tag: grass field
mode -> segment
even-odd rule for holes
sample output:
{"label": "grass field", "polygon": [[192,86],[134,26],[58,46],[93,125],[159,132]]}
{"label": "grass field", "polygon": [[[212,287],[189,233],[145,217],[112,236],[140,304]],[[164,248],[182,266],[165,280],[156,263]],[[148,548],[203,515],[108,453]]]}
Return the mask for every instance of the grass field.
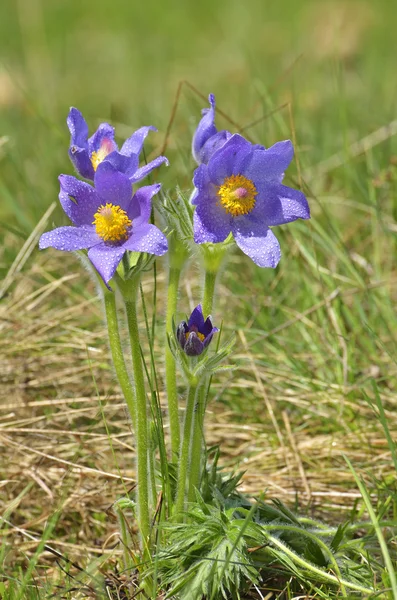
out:
{"label": "grass field", "polygon": [[[213,317],[223,320],[225,331],[237,331],[236,372],[216,378],[208,421],[208,443],[221,444],[223,465],[246,469],[241,490],[251,494],[266,493],[302,513],[334,526],[352,519],[360,536],[368,530],[363,521],[389,523],[378,530],[387,541],[389,557],[396,562],[397,484],[397,454],[393,439],[397,434],[397,274],[396,257],[397,223],[397,86],[395,74],[395,39],[397,7],[387,0],[303,1],[227,0],[194,2],[148,0],[144,5],[128,1],[6,0],[0,6],[0,293],[0,479],[0,536],[0,598],[93,598],[95,585],[108,586],[108,598],[117,598],[118,525],[111,511],[112,502],[134,483],[133,441],[123,401],[111,368],[102,311],[93,283],[74,256],[36,249],[40,232],[67,222],[57,203],[59,173],[74,173],[67,156],[69,137],[65,121],[70,104],[81,109],[93,130],[103,119],[113,123],[124,138],[142,124],[154,124],[160,129],[147,140],[146,154],[158,153],[166,140],[170,167],[159,172],[165,188],[190,189],[194,164],[190,154],[191,137],[209,92],[215,93],[219,107],[218,122],[268,146],[280,139],[293,139],[297,157],[286,181],[306,191],[312,210],[311,222],[299,222],[277,230],[284,257],[276,271],[257,269],[236,250],[222,277]],[[180,300],[181,314],[189,311],[200,297],[200,272],[194,264],[185,274]],[[262,598],[293,598],[288,581],[262,591]],[[346,456],[363,482],[375,514],[372,519]],[[379,591],[390,587],[386,562],[383,582],[375,573],[369,584]],[[386,557],[376,542],[367,561],[383,565]],[[302,597],[337,598],[339,592],[326,587]],[[164,259],[160,260],[158,298],[164,292]],[[158,327],[163,326],[164,308],[159,302]],[[149,275],[143,285],[149,294],[154,284]],[[160,346],[157,355],[161,374],[163,359]],[[391,590],[378,598],[396,598]],[[172,128],[166,139],[167,127],[173,114]]]}

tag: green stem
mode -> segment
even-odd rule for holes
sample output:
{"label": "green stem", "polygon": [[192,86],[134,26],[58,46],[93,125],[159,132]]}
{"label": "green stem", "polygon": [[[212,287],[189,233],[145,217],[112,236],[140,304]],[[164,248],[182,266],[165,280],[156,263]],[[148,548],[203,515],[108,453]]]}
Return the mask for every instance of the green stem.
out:
{"label": "green stem", "polygon": [[212,271],[207,269],[205,272],[204,293],[203,302],[203,313],[205,318],[211,314],[213,309],[214,296],[216,280],[217,275],[217,271]]}
{"label": "green stem", "polygon": [[138,483],[137,490],[138,520],[144,548],[145,549],[149,541],[150,530],[149,507],[149,481],[148,462],[149,456],[147,402],[144,380],[144,376],[139,339],[139,332],[136,306],[137,302],[137,295],[139,288],[139,277],[136,276],[128,281],[128,287],[122,288],[126,310],[130,341],[132,359],[136,394],[136,435],[137,457],[137,479]]}
{"label": "green stem", "polygon": [[177,515],[182,515],[185,503],[186,481],[189,464],[190,450],[194,412],[197,388],[197,382],[191,382],[188,393],[184,422],[183,435],[180,452],[180,458],[178,474],[175,508]]}
{"label": "green stem", "polygon": [[136,431],[136,404],[134,391],[129,378],[123,354],[120,337],[117,314],[115,293],[107,290],[104,293],[104,300],[107,323],[109,341],[114,368],[128,408],[134,429]]}
{"label": "green stem", "polygon": [[130,542],[131,542],[122,508],[115,503],[115,511],[117,515],[119,524],[119,528],[123,550],[124,563],[124,567],[127,572],[131,572],[134,566],[129,550]]}
{"label": "green stem", "polygon": [[195,415],[193,427],[193,432],[191,452],[191,462],[189,472],[189,482],[188,499],[190,503],[195,500],[195,488],[200,489],[201,471],[203,453],[204,431],[205,398],[207,388],[206,381],[205,381],[198,390],[197,401],[195,407]]}
{"label": "green stem", "polygon": [[[167,342],[166,344],[165,355],[165,369],[168,409],[170,424],[172,458],[176,459],[179,453],[180,441],[180,426],[178,408],[177,381],[176,376],[176,367],[175,360]],[[167,300],[166,329],[168,335],[172,335],[173,321],[177,308],[177,298],[181,269],[170,266],[169,272]]]}

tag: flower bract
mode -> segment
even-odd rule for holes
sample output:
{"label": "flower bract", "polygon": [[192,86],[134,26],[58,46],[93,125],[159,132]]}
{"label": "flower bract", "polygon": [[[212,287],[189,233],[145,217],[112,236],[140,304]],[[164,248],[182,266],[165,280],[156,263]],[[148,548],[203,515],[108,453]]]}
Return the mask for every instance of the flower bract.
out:
{"label": "flower bract", "polygon": [[92,136],[88,138],[88,126],[81,112],[72,107],[67,118],[67,123],[71,136],[69,155],[78,173],[86,179],[94,180],[95,173],[99,165],[105,160],[111,163],[117,170],[126,174],[132,183],[138,182],[145,177],[154,169],[164,163],[169,164],[165,156],[158,157],[144,166],[139,167],[139,154],[141,153],[144,141],[150,130],[156,131],[156,127],[150,126],[141,127],[127,139],[119,150],[114,138],[115,133],[113,127],[107,123],[100,124],[97,130]]}
{"label": "flower bract", "polygon": [[200,303],[192,312],[189,318],[188,322],[182,320],[177,329],[177,338],[180,345],[184,351],[188,356],[197,356],[201,354],[211,341],[213,336],[218,331],[217,327],[213,327],[210,316],[205,321]]}
{"label": "flower bract", "polygon": [[232,233],[238,246],[246,254],[260,267],[276,267],[280,259],[280,247],[276,237],[269,227],[283,224],[299,219],[310,219],[310,211],[306,198],[302,192],[282,184],[284,172],[291,162],[294,153],[292,143],[288,140],[277,143],[267,149],[260,145],[253,145],[236,133],[213,153],[207,164],[202,164],[196,169],[193,180],[195,187],[192,203],[196,205],[194,216],[194,239],[196,243],[221,243]]}
{"label": "flower bract", "polygon": [[213,94],[210,94],[208,99],[210,104],[210,109],[206,108],[202,110],[202,118],[197,128],[193,137],[192,148],[193,157],[198,164],[207,164],[214,152],[222,146],[230,138],[232,134],[226,130],[218,131],[215,125],[215,98]]}
{"label": "flower bract", "polygon": [[126,251],[143,252],[156,255],[163,255],[168,249],[167,239],[157,227],[149,223],[151,211],[151,198],[160,190],[160,184],[141,187],[133,195],[131,183],[127,175],[119,172],[108,162],[103,162],[97,168],[94,178],[94,187],[71,176],[63,175],[59,176],[60,186],[59,198],[65,212],[74,225],[61,227],[45,233],[40,238],[39,245],[41,249],[51,247],[64,251],[72,251],[88,249],[88,257],[107,285],[113,276],[120,261]]}

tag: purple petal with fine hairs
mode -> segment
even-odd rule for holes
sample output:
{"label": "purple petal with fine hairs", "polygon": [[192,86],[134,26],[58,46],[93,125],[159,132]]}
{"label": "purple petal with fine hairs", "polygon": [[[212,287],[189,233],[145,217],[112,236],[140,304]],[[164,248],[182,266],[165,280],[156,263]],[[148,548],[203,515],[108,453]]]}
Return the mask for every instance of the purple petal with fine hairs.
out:
{"label": "purple petal with fine hairs", "polygon": [[217,185],[221,185],[225,179],[233,174],[238,174],[239,172],[236,167],[240,168],[240,165],[243,165],[248,156],[252,151],[252,145],[239,134],[235,134],[218,150],[217,150],[211,158],[208,164],[208,174],[211,181]]}
{"label": "purple petal with fine hairs", "polygon": [[207,140],[201,149],[200,153],[201,163],[207,164],[214,153],[219,149],[231,138],[232,134],[227,130],[223,130],[216,133],[211,137]]}
{"label": "purple petal with fine hairs", "polygon": [[117,145],[114,140],[114,136],[115,132],[114,127],[107,123],[103,123],[99,125],[97,130],[88,140],[88,148],[90,155],[94,152],[96,152],[101,148],[104,143],[107,145],[108,151],[109,154],[117,149]]}
{"label": "purple petal with fine hairs", "polygon": [[96,190],[103,203],[111,203],[119,206],[124,210],[128,211],[132,197],[132,186],[127,176],[124,174],[117,171],[111,163],[105,160],[99,164],[95,174],[94,182]]}
{"label": "purple petal with fine hairs", "polygon": [[203,332],[201,331],[204,326],[204,318],[201,304],[198,304],[192,312],[189,319],[188,324],[189,329],[193,326],[197,327],[201,334]]}
{"label": "purple petal with fine hairs", "polygon": [[150,131],[157,131],[156,127],[150,126],[144,126],[139,129],[132,134],[124,143],[120,151],[124,155],[129,156],[133,154],[139,155],[142,149],[144,141]]}
{"label": "purple petal with fine hairs", "polygon": [[139,168],[133,172],[128,171],[127,174],[131,182],[131,183],[135,183],[147,176],[150,172],[164,163],[168,166],[169,164],[168,159],[164,156],[160,156],[155,159],[147,164]]}
{"label": "purple petal with fine hairs", "polygon": [[134,174],[137,170],[139,166],[139,159],[138,155],[133,154],[130,156],[126,156],[117,151],[115,151],[108,155],[104,160],[112,165],[116,170],[126,174],[128,176]]}
{"label": "purple petal with fine hairs", "polygon": [[227,237],[231,230],[232,217],[226,213],[224,209],[218,204],[216,195],[205,195],[205,192],[199,192],[195,199],[196,207],[193,220],[194,238],[195,243],[199,244],[204,243],[216,243],[223,242]]}
{"label": "purple petal with fine hairs", "polygon": [[[209,188],[214,187],[209,178],[207,166],[202,164],[194,171],[193,180],[194,187],[198,188],[191,199],[191,204],[196,205],[197,203],[197,199],[201,190],[204,190]],[[213,190],[215,194],[215,187]]]}
{"label": "purple petal with fine hairs", "polygon": [[107,285],[113,276],[125,252],[124,246],[112,246],[103,242],[89,249],[88,256],[94,266]]}
{"label": "purple petal with fine hairs", "polygon": [[50,247],[63,251],[73,251],[85,249],[93,246],[101,241],[93,226],[84,226],[80,227],[64,226],[45,233],[40,237],[39,244],[39,249],[44,249]]}
{"label": "purple petal with fine hairs", "polygon": [[[208,316],[202,328],[201,333],[206,336],[213,330],[213,327],[212,322],[210,317]],[[218,330],[215,327],[216,331]]]}
{"label": "purple petal with fine hairs", "polygon": [[70,146],[76,146],[80,148],[87,148],[88,126],[82,114],[77,108],[71,107],[67,119],[67,125],[69,129],[71,135],[71,139]]}
{"label": "purple petal with fine hairs", "polygon": [[203,342],[205,348],[206,347],[207,347],[211,341],[213,337],[214,334],[219,331],[217,327],[216,329],[215,326],[211,331],[205,338]]}
{"label": "purple petal with fine hairs", "polygon": [[144,252],[160,256],[166,253],[168,249],[168,244],[167,239],[163,233],[155,226],[151,224],[143,224],[134,227],[134,223],[133,222],[132,231],[129,238],[122,246],[129,251]]}
{"label": "purple petal with fine hairs", "polygon": [[291,141],[287,140],[275,144],[267,149],[254,149],[252,156],[248,165],[244,170],[244,175],[256,184],[267,181],[274,182],[281,182],[284,172],[288,167],[293,159],[294,151]]}
{"label": "purple petal with fine hairs", "polygon": [[233,233],[235,241],[242,251],[250,257],[254,263],[261,267],[265,267],[276,268],[281,256],[280,247],[277,239],[270,229],[262,222],[256,221],[252,219],[239,217],[233,220]]}
{"label": "purple petal with fine hairs", "polygon": [[161,184],[153,184],[155,185],[141,187],[137,190],[132,199],[128,212],[129,218],[133,220],[134,226],[139,226],[144,223],[148,222],[151,214],[152,206],[151,198],[161,189]]}
{"label": "purple petal with fine hairs", "polygon": [[308,203],[304,194],[300,191],[281,184],[263,184],[258,187],[255,208],[249,217],[262,220],[268,225],[273,226],[280,225],[300,219],[310,219],[310,211]]}
{"label": "purple petal with fine hairs", "polygon": [[178,325],[177,332],[177,338],[179,343],[183,350],[186,342],[186,334],[189,331],[187,323],[184,321]]}
{"label": "purple petal with fine hairs", "polygon": [[92,180],[94,179],[94,173],[95,173],[87,148],[80,148],[74,145],[69,148],[68,154],[78,174],[87,179]]}
{"label": "purple petal with fine hairs", "polygon": [[83,182],[72,176],[66,175],[59,175],[60,189],[59,199],[66,214],[75,225],[92,225],[94,215],[98,208],[101,204],[101,200],[96,191],[92,186],[85,182]]}
{"label": "purple petal with fine hairs", "polygon": [[195,332],[191,332],[188,337],[185,344],[184,349],[185,353],[189,356],[196,356],[201,355],[204,349],[204,345]]}
{"label": "purple petal with fine hairs", "polygon": [[194,160],[199,164],[203,163],[201,152],[202,148],[209,138],[217,133],[217,129],[214,123],[215,115],[215,108],[216,104],[214,95],[210,94],[208,98],[211,108],[206,108],[202,110],[202,118],[199,123],[193,137],[192,146],[192,152]]}

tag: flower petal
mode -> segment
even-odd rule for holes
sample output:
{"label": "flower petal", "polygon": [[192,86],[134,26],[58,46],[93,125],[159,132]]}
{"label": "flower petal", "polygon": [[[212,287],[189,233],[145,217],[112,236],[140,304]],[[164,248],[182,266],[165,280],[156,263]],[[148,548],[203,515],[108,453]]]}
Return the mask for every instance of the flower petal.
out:
{"label": "flower petal", "polygon": [[238,218],[234,219],[233,228],[233,234],[236,242],[240,249],[252,259],[254,263],[261,267],[265,267],[276,268],[281,256],[280,247],[277,239],[270,229],[263,223],[244,217],[246,218]]}
{"label": "flower petal", "polygon": [[152,206],[151,198],[161,189],[161,184],[155,184],[150,186],[144,186],[138,189],[134,195],[128,211],[129,218],[133,220],[133,225],[135,227],[148,222],[151,214]]}
{"label": "flower petal", "polygon": [[210,94],[208,98],[211,108],[206,108],[202,110],[202,118],[199,123],[194,134],[192,144],[192,152],[194,160],[200,165],[203,161],[201,155],[201,150],[208,139],[217,133],[217,129],[214,123],[215,117],[215,108],[216,104],[214,95]]}
{"label": "flower petal", "polygon": [[122,246],[130,251],[143,252],[160,256],[166,253],[168,249],[168,244],[167,239],[163,233],[155,226],[151,224],[141,224],[135,227],[133,222],[132,232],[128,240]]}
{"label": "flower petal", "polygon": [[225,144],[232,136],[230,132],[226,130],[221,131],[216,133],[211,137],[207,140],[201,149],[200,154],[201,161],[203,164],[207,164],[211,158],[213,154]]}
{"label": "flower petal", "polygon": [[267,149],[260,148],[255,148],[253,152],[249,163],[244,170],[244,176],[252,180],[256,185],[261,182],[268,181],[276,181],[281,182],[284,173],[293,159],[294,151],[291,141],[287,140],[275,144]]}
{"label": "flower petal", "polygon": [[[209,335],[213,329],[212,321],[209,315],[205,321],[205,322],[201,331],[201,333],[205,336]],[[217,332],[219,330],[215,328]]]}
{"label": "flower petal", "polygon": [[105,160],[98,165],[94,179],[95,187],[103,203],[111,203],[119,206],[127,212],[132,198],[132,186],[128,178],[125,174],[118,172],[111,163]]}
{"label": "flower petal", "polygon": [[253,151],[250,143],[238,134],[234,134],[221,148],[214,153],[208,164],[208,174],[211,181],[217,185],[221,185],[226,177],[240,173],[242,168],[250,155]]}
{"label": "flower petal", "polygon": [[202,164],[194,171],[193,180],[194,187],[198,189],[193,193],[191,200],[192,205],[196,205],[200,190],[204,190],[211,187],[213,185],[210,180],[208,174],[208,169],[206,165]]}
{"label": "flower petal", "polygon": [[73,145],[69,149],[68,154],[78,174],[87,179],[92,180],[94,179],[94,174],[95,172],[91,161],[89,155],[88,150],[84,148],[79,148]]}
{"label": "flower petal", "polygon": [[257,218],[263,220],[267,225],[272,226],[279,225],[294,221],[299,218],[306,219],[310,219],[310,209],[305,195],[300,191],[281,184],[262,184],[258,189],[258,193],[254,210],[251,214],[251,218]]}
{"label": "flower petal", "polygon": [[87,148],[88,126],[82,114],[77,108],[71,107],[67,119],[67,125],[69,129],[71,136],[71,140],[70,145],[77,146],[80,148]]}
{"label": "flower petal", "polygon": [[207,347],[211,341],[213,337],[214,334],[220,330],[214,326],[210,332],[205,338],[203,343],[205,348],[206,347]]}
{"label": "flower petal", "polygon": [[116,170],[129,176],[135,173],[139,166],[139,159],[138,155],[134,154],[130,156],[124,155],[117,151],[115,151],[105,157],[104,161],[109,162]]}
{"label": "flower petal", "polygon": [[193,326],[197,327],[198,331],[203,334],[202,329],[204,326],[204,318],[201,304],[199,304],[192,312],[189,319],[188,324],[189,329]]}
{"label": "flower petal", "polygon": [[88,256],[94,266],[105,282],[107,284],[113,276],[125,252],[124,246],[116,246],[108,245],[103,242],[89,249]]}
{"label": "flower petal", "polygon": [[74,251],[89,248],[97,244],[101,241],[93,226],[85,227],[80,227],[64,226],[45,233],[40,237],[39,244],[39,248],[42,249],[50,247],[63,251]]}
{"label": "flower petal", "polygon": [[144,141],[150,131],[157,131],[156,127],[150,126],[144,126],[139,129],[132,134],[124,143],[120,151],[120,153],[126,156],[131,156],[131,154],[139,155],[142,149]]}
{"label": "flower petal", "polygon": [[135,183],[139,181],[148,175],[153,169],[157,168],[164,163],[168,166],[169,163],[167,158],[164,156],[160,156],[155,159],[142,167],[137,169],[133,172],[130,170],[127,171],[127,175],[129,176],[131,183]]}
{"label": "flower petal", "polygon": [[224,209],[217,203],[217,197],[213,194],[199,191],[195,198],[196,208],[193,219],[194,241],[199,244],[204,243],[216,243],[223,242],[227,237],[231,230],[232,217],[226,213]]}
{"label": "flower petal", "polygon": [[88,139],[88,148],[90,156],[93,152],[97,152],[105,143],[109,154],[117,149],[117,145],[114,139],[115,132],[114,127],[107,123],[101,123],[98,128],[96,132]]}
{"label": "flower petal", "polygon": [[186,342],[186,333],[188,333],[188,327],[187,323],[183,320],[178,326],[176,335],[179,343],[183,350]]}
{"label": "flower petal", "polygon": [[202,353],[204,349],[204,345],[195,332],[191,332],[188,337],[185,344],[184,349],[185,353],[189,356],[197,356]]}
{"label": "flower petal", "polygon": [[72,176],[66,175],[59,175],[60,189],[59,199],[66,214],[75,225],[91,225],[93,221],[94,215],[101,203],[101,200],[96,191],[92,186],[85,182],[83,182]]}

